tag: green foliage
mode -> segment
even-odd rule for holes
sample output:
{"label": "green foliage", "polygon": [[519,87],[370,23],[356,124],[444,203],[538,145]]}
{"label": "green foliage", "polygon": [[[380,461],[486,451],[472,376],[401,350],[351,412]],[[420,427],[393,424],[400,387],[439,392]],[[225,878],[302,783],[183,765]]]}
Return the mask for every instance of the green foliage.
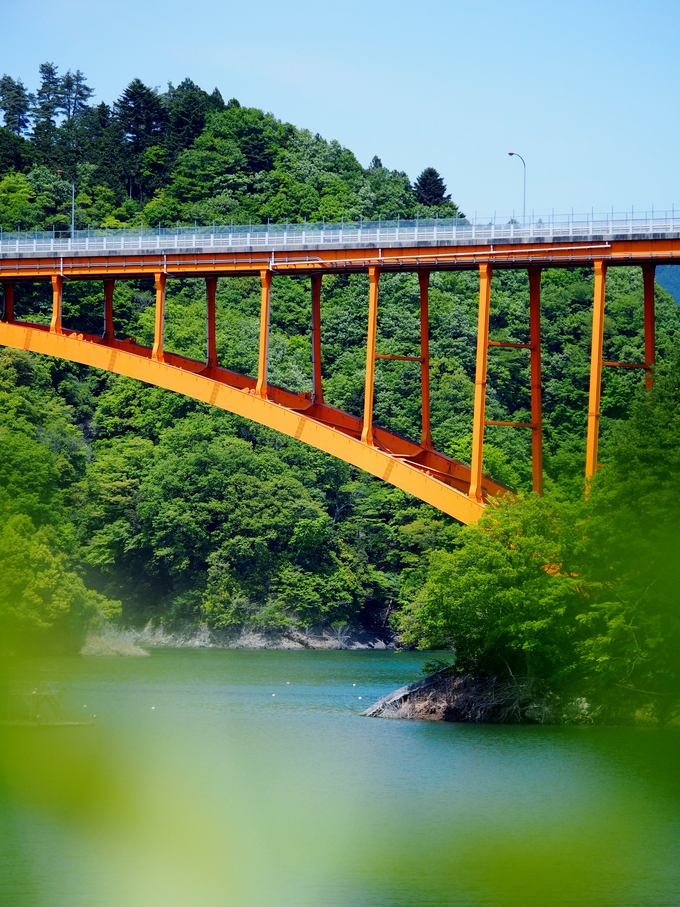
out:
{"label": "green foliage", "polygon": [[[125,600],[128,619],[203,620],[220,627],[244,623],[282,627],[294,621],[308,626],[337,620],[356,619],[373,587],[390,585],[366,562],[367,532],[355,539],[347,523],[338,524],[327,510],[330,506],[337,519],[341,497],[350,505],[353,490],[346,488],[349,468],[329,462],[325,456],[289,441],[286,450],[264,431],[253,441],[237,437],[248,427],[240,419],[200,407],[173,426],[173,420],[152,425],[149,440],[128,435],[126,423],[109,424],[110,439],[96,442],[94,462],[88,473],[87,508],[83,516],[83,556],[100,577],[106,592]],[[151,388],[141,409],[151,408]]]}
{"label": "green foliage", "polygon": [[77,650],[82,643],[82,635],[85,627],[101,615],[110,620],[120,614],[120,603],[113,602],[85,586],[82,579],[71,568],[65,555],[60,552],[53,533],[46,526],[38,530],[27,515],[16,515],[5,521],[0,521],[0,573],[3,579],[0,588],[0,651],[15,651],[26,647]]}
{"label": "green foliage", "polygon": [[[0,179],[12,169],[27,176],[33,166],[67,170],[77,180],[76,219],[78,228],[135,225],[246,222],[329,221],[426,216],[455,216],[459,213],[434,168],[427,168],[414,189],[407,174],[384,167],[377,157],[366,170],[346,147],[280,121],[259,109],[243,107],[234,98],[225,105],[217,88],[210,95],[188,78],[162,93],[133,78],[113,106],[88,104],[93,93],[80,69],[61,75],[53,62],[40,65],[40,85],[34,99],[27,93],[21,81],[6,75],[0,80],[0,108],[4,111],[5,125],[0,135]],[[25,202],[19,185],[5,189],[17,196],[1,210],[4,230],[68,228],[68,199],[40,199],[34,193]],[[31,118],[33,126],[29,141],[21,140]]]}
{"label": "green foliage", "polygon": [[79,484],[85,474],[86,454],[82,433],[74,423],[74,411],[55,390],[55,383],[59,383],[63,394],[67,394],[66,377],[46,360],[37,360],[25,353],[4,349],[0,354],[0,577],[0,649],[15,651],[26,646],[77,649],[88,624],[100,614],[114,618],[120,611],[120,603],[112,601],[87,587],[75,570],[76,532],[73,519]]}
{"label": "green foliage", "polygon": [[608,466],[598,475],[587,499],[568,500],[553,492],[541,500],[532,494],[518,501],[508,500],[488,510],[478,525],[462,530],[456,550],[430,552],[424,585],[404,589],[404,609],[395,617],[404,641],[426,648],[455,648],[456,669],[478,675],[537,677],[547,689],[567,697],[587,697],[591,717],[603,720],[670,720],[680,709],[680,619],[676,595],[680,580],[680,518],[675,502],[680,470],[680,357],[676,354],[671,364],[661,369],[652,392],[638,394],[628,422],[613,433],[608,442]]}
{"label": "green foliage", "polygon": [[439,659],[429,659],[422,664],[421,673],[427,676],[437,673],[451,673],[455,672],[455,666],[453,662],[449,660]]}
{"label": "green foliage", "polygon": [[19,137],[26,132],[28,125],[28,113],[31,100],[30,96],[21,80],[16,80],[5,74],[0,79],[0,108],[4,114],[4,127]]}

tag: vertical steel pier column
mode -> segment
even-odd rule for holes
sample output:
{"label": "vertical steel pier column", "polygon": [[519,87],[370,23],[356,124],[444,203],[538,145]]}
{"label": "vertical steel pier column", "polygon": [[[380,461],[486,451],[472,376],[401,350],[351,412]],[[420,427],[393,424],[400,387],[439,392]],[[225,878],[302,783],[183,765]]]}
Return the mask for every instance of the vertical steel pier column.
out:
{"label": "vertical steel pier column", "polygon": [[320,304],[322,280],[322,274],[312,274],[311,280],[312,290],[312,368],[313,372],[312,401],[316,403],[323,403],[322,373],[321,366],[321,325]]}
{"label": "vertical steel pier column", "polygon": [[156,292],[155,315],[154,340],[152,351],[152,359],[160,362],[164,362],[164,312],[165,302],[166,274],[162,272],[158,272],[154,274]]}
{"label": "vertical steel pier column", "polygon": [[471,472],[469,497],[480,503],[483,501],[482,485],[483,453],[487,373],[490,299],[492,268],[490,263],[479,264],[480,278],[476,365],[471,463]]}
{"label": "vertical steel pier column", "polygon": [[206,282],[207,314],[207,365],[210,367],[216,367],[218,363],[216,347],[216,321],[215,302],[217,282],[217,277],[207,277]]}
{"label": "vertical steel pier column", "polygon": [[429,370],[429,271],[421,271],[417,274],[419,278],[420,300],[421,364],[422,428],[420,447],[429,450],[433,449],[430,420],[430,395]]}
{"label": "vertical steel pier column", "polygon": [[361,440],[369,445],[373,445],[373,412],[375,373],[378,303],[380,268],[373,266],[368,268],[369,278],[369,301],[366,358],[366,367],[365,390],[363,426]]}
{"label": "vertical steel pier column", "polygon": [[653,372],[655,364],[655,299],[654,295],[655,277],[655,264],[646,264],[642,266],[644,294],[644,334],[645,362],[645,385],[647,389],[652,389],[654,377]]}
{"label": "vertical steel pier column", "polygon": [[532,267],[528,269],[530,289],[530,352],[531,398],[532,447],[532,482],[533,492],[543,495],[542,420],[541,342],[541,333],[540,324],[541,314],[540,309],[541,271],[540,267]]}
{"label": "vertical steel pier column", "polygon": [[110,278],[104,280],[105,311],[104,314],[104,330],[103,339],[108,340],[113,340],[115,336],[113,321],[113,298],[115,283],[114,279]]}
{"label": "vertical steel pier column", "polygon": [[50,332],[58,334],[63,334],[62,323],[62,314],[63,286],[64,278],[60,275],[56,275],[51,278],[52,290],[52,313],[50,325]]}
{"label": "vertical steel pier column", "polygon": [[606,283],[606,263],[602,261],[594,261],[594,288],[589,397],[585,475],[587,480],[593,477],[597,469],[602,371]]}
{"label": "vertical steel pier column", "polygon": [[269,333],[271,288],[272,274],[271,270],[260,270],[261,290],[260,333],[259,342],[258,375],[254,394],[263,398],[267,397],[268,365],[268,347]]}
{"label": "vertical steel pier column", "polygon": [[2,321],[11,322],[15,320],[14,298],[15,299],[14,293],[15,287],[14,282],[3,282],[4,298],[4,308]]}

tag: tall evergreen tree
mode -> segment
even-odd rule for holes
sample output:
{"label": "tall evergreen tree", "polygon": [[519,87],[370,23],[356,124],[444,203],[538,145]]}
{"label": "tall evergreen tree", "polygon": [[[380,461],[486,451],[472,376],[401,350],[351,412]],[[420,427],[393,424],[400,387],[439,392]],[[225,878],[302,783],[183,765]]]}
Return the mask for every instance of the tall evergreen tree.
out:
{"label": "tall evergreen tree", "polygon": [[55,161],[55,139],[61,92],[61,78],[56,65],[47,61],[39,66],[41,82],[37,92],[31,112],[33,123],[33,129],[32,140],[37,152],[37,158],[41,163],[50,164]]}
{"label": "tall evergreen tree", "polygon": [[87,108],[80,116],[77,123],[79,131],[82,135],[82,159],[93,166],[92,179],[95,184],[108,187],[114,191],[117,203],[121,203],[125,196],[128,183],[129,166],[126,157],[125,137],[121,125],[107,104],[103,103]]}
{"label": "tall evergreen tree", "polygon": [[31,97],[21,80],[14,80],[11,76],[4,74],[0,80],[0,108],[4,114],[4,126],[15,134],[20,135],[25,133],[29,124],[29,112]]}
{"label": "tall evergreen tree", "polygon": [[208,115],[214,110],[224,110],[224,103],[217,89],[210,95],[199,87],[191,79],[187,78],[175,88],[170,84],[164,98],[168,112],[168,127],[166,137],[166,145],[173,159],[180,151],[189,147],[200,134],[205,126]]}
{"label": "tall evergreen tree", "polygon": [[130,195],[142,199],[146,190],[156,188],[165,171],[166,150],[162,147],[167,123],[167,113],[161,96],[153,89],[147,86],[136,77],[127,87],[114,106],[115,113],[124,133],[127,146],[128,176]]}
{"label": "tall evergreen tree", "polygon": [[41,83],[36,95],[34,108],[32,113],[36,129],[42,126],[55,128],[60,102],[62,83],[61,78],[58,74],[58,69],[55,64],[47,62],[39,65],[39,71],[41,78]]}
{"label": "tall evergreen tree", "polygon": [[78,69],[74,74],[69,70],[62,79],[60,87],[58,108],[64,115],[68,125],[86,110],[88,101],[95,91],[87,85],[84,74]]}
{"label": "tall evergreen tree", "polygon": [[136,77],[127,87],[121,96],[115,103],[115,112],[124,131],[134,157],[138,157],[145,149],[161,142],[167,119],[166,112],[160,95],[154,90],[146,85]]}
{"label": "tall evergreen tree", "polygon": [[25,138],[16,134],[4,127],[0,127],[0,178],[11,170],[22,171],[29,168],[32,157],[32,150],[31,143]]}
{"label": "tall evergreen tree", "polygon": [[418,202],[424,205],[431,206],[438,206],[451,201],[451,195],[446,193],[446,186],[441,176],[435,168],[431,167],[427,167],[422,172],[417,179],[414,186],[415,195]]}

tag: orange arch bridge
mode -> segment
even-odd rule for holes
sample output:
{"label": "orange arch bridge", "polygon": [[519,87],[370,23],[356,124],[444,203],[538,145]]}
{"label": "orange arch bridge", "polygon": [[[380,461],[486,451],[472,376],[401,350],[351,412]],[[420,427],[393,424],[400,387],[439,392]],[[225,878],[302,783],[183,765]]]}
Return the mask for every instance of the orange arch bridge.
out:
{"label": "orange arch bridge", "polygon": [[[680,228],[673,223],[589,222],[539,225],[480,228],[463,223],[332,225],[321,227],[203,229],[172,233],[78,234],[64,241],[49,235],[0,236],[0,278],[4,291],[4,310],[0,328],[0,344],[44,354],[107,370],[175,391],[258,422],[340,458],[396,486],[467,524],[478,520],[489,498],[505,489],[482,471],[485,426],[489,424],[525,428],[532,432],[533,488],[542,492],[542,439],[540,289],[542,269],[590,264],[595,272],[586,465],[587,478],[596,471],[602,365],[644,369],[649,387],[654,363],[654,268],[657,263],[671,263],[680,253]],[[429,409],[428,286],[432,270],[478,269],[480,284],[471,465],[464,464],[433,449]],[[369,280],[364,418],[358,418],[325,403],[321,378],[320,293],[324,273],[367,272]],[[311,394],[295,394],[267,383],[270,295],[272,274],[308,274],[311,279],[311,327],[313,354],[313,389]],[[215,296],[217,277],[259,275],[261,286],[260,336],[257,379],[242,375],[219,366],[215,341]],[[641,265],[644,276],[645,358],[643,363],[603,362],[602,350],[607,267]],[[373,424],[375,362],[382,358],[420,362],[422,378],[422,433],[419,442],[410,441]],[[392,356],[376,352],[380,274],[407,271],[419,273],[421,336],[418,356]],[[163,350],[165,289],[168,276],[205,278],[208,346],[206,361],[197,361]],[[531,379],[531,422],[523,423],[485,420],[487,357],[490,346],[529,349]],[[530,286],[529,341],[526,345],[489,339],[490,292],[493,270],[528,268]],[[155,336],[152,349],[113,335],[113,294],[115,281],[152,277],[156,283]],[[62,327],[62,296],[64,280],[103,280],[104,331],[101,337],[74,332]],[[14,290],[16,281],[50,281],[52,289],[52,317],[49,326],[15,319]]]}

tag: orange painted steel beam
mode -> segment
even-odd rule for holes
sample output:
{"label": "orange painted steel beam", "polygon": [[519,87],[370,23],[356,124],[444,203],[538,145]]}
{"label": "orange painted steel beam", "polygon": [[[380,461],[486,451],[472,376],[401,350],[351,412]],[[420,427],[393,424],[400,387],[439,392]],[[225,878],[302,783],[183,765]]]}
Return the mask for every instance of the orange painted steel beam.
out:
{"label": "orange painted steel beam", "polygon": [[502,426],[532,429],[532,490],[538,494],[543,494],[542,415],[541,355],[540,310],[540,291],[541,269],[532,265],[528,270],[530,289],[529,317],[530,325],[530,343],[524,343],[487,340],[487,347],[526,349],[530,351],[531,399],[532,421],[527,422],[500,420],[484,420],[484,426]]}
{"label": "orange painted steel beam", "polygon": [[4,305],[2,320],[10,322],[14,320],[15,316],[15,308],[14,303],[15,299],[14,286],[14,281],[8,281],[3,283]]}
{"label": "orange painted steel beam", "polygon": [[113,299],[115,284],[115,280],[111,278],[104,279],[104,294],[105,298],[104,319],[104,330],[103,337],[107,340],[113,340],[115,336],[113,317]]}
{"label": "orange painted steel beam", "polygon": [[644,318],[644,340],[646,376],[645,383],[648,390],[653,387],[655,360],[655,274],[655,264],[646,264],[642,266],[643,276]]}
{"label": "orange painted steel beam", "polygon": [[312,400],[316,403],[323,403],[322,369],[321,360],[321,313],[320,309],[322,280],[322,274],[318,273],[311,276],[312,299],[312,396]]}
{"label": "orange painted steel beam", "polygon": [[[126,340],[106,341],[100,337],[73,332],[53,333],[46,326],[19,322],[0,322],[0,344],[60,358],[123,375],[174,391],[226,410],[269,427],[335,456],[394,485],[465,523],[475,522],[482,515],[484,502],[473,501],[467,495],[470,473],[465,465],[442,454],[421,450],[418,445],[378,428],[374,428],[374,445],[361,442],[362,421],[324,404],[314,404],[308,396],[295,394],[270,386],[268,398],[255,395],[255,379],[166,352],[163,359],[153,358],[152,350]],[[484,478],[484,498],[502,492],[503,486]]]}
{"label": "orange painted steel beam", "polygon": [[430,374],[429,351],[429,287],[430,271],[419,271],[420,318],[421,368],[421,446],[428,451],[434,447],[431,433],[430,410]]}
{"label": "orange painted steel beam", "polygon": [[215,302],[216,298],[217,277],[208,277],[206,280],[206,315],[207,351],[206,355],[208,367],[217,367],[218,361],[216,345],[216,306]]}
{"label": "orange painted steel beam", "polygon": [[373,411],[375,376],[378,305],[380,269],[372,266],[369,270],[369,295],[365,385],[364,404],[364,416],[361,440],[368,445],[374,445],[373,420]]}
{"label": "orange painted steel beam", "polygon": [[152,359],[163,362],[164,357],[164,320],[165,298],[166,281],[167,275],[162,272],[154,274],[156,294],[155,309],[154,332],[154,341],[152,351]]}
{"label": "orange painted steel beam", "polygon": [[492,269],[490,264],[484,263],[479,266],[480,281],[478,315],[476,366],[473,421],[470,488],[469,493],[470,498],[478,503],[483,502],[483,453],[487,375],[488,355],[490,300]]}
{"label": "orange painted steel beam", "polygon": [[531,414],[532,424],[532,488],[535,493],[543,495],[543,441],[542,418],[542,384],[541,349],[541,268],[531,267],[528,271],[530,290],[529,312],[530,330],[530,345]]}
{"label": "orange painted steel beam", "polygon": [[647,369],[647,365],[644,363],[630,363],[618,361],[607,361],[603,360],[601,365],[605,366],[625,368],[642,369]]}
{"label": "orange painted steel beam", "polygon": [[398,355],[384,354],[376,353],[375,357],[376,359],[414,362],[423,363],[423,356],[415,357],[416,356]]}
{"label": "orange painted steel beam", "polygon": [[535,429],[535,426],[533,422],[528,423],[526,422],[494,420],[485,420],[484,424],[488,426],[505,426]]}
{"label": "orange painted steel beam", "polygon": [[263,269],[309,273],[320,271],[326,273],[342,270],[365,272],[372,266],[387,270],[417,270],[476,269],[480,263],[491,263],[498,267],[566,267],[603,261],[611,265],[643,265],[649,263],[672,263],[680,257],[680,239],[627,239],[596,243],[520,243],[512,244],[404,247],[396,249],[318,249],[296,252],[242,252],[216,253],[209,251],[176,252],[172,250],[140,254],[110,252],[32,257],[28,255],[0,257],[0,280],[49,278],[58,274],[73,279],[103,279],[108,276],[149,277],[160,271],[175,276],[185,275],[202,276],[213,274],[256,274]]}
{"label": "orange painted steel beam", "polygon": [[497,341],[489,340],[488,345],[493,346],[505,348],[524,349],[532,349],[532,344],[519,343],[502,341]]}
{"label": "orange painted steel beam", "polygon": [[607,264],[602,261],[596,261],[594,267],[594,290],[590,369],[590,375],[586,454],[586,479],[592,478],[597,470],[598,464],[597,460],[598,454],[601,387],[606,286],[606,276]]}
{"label": "orange painted steel beam", "polygon": [[64,280],[62,276],[58,275],[54,275],[51,279],[52,289],[52,312],[50,326],[50,331],[58,334],[62,334],[62,314],[63,292],[63,286]]}
{"label": "orange painted steel beam", "polygon": [[268,372],[268,353],[270,318],[271,287],[272,275],[271,270],[260,270],[261,292],[260,325],[258,367],[258,375],[254,393],[259,397],[267,398]]}

